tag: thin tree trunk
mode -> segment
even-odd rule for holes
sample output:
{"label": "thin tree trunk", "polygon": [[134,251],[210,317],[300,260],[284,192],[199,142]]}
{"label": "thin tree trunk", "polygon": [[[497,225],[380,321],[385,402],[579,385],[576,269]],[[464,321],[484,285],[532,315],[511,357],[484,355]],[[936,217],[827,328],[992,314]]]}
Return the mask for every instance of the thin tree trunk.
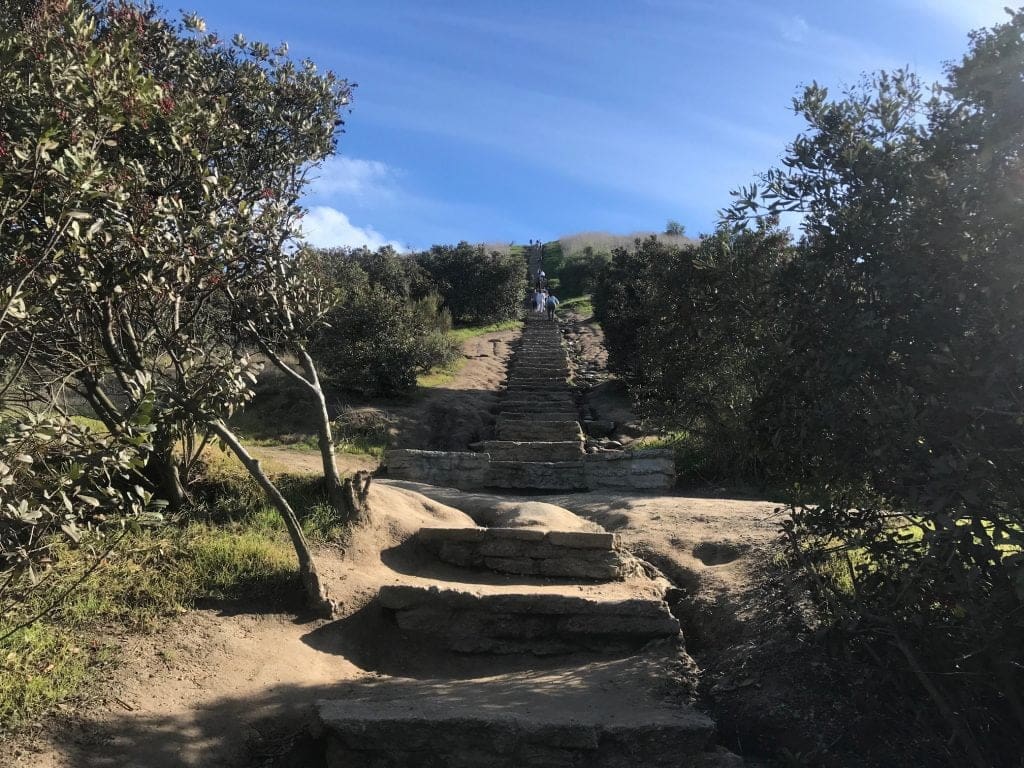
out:
{"label": "thin tree trunk", "polygon": [[309,607],[319,615],[326,617],[332,617],[335,607],[319,577],[312,554],[297,517],[285,498],[262,469],[258,460],[251,455],[221,420],[209,421],[210,429],[240,460],[250,474],[259,484],[283,518],[298,558],[301,579],[305,590]]}
{"label": "thin tree trunk", "polygon": [[354,522],[362,515],[362,509],[351,503],[352,495],[345,487],[337,468],[331,422],[323,390],[314,361],[303,346],[297,345],[297,353],[304,376],[289,365],[266,342],[261,342],[260,347],[274,365],[295,382],[303,387],[316,404],[318,444],[321,456],[324,482],[329,502],[345,522]]}
{"label": "thin tree trunk", "polygon": [[322,460],[324,480],[329,501],[338,513],[343,515],[346,522],[353,522],[358,515],[358,510],[353,508],[343,492],[342,481],[337,468],[331,422],[325,397],[314,362],[306,350],[300,348],[299,355],[308,389],[317,407],[318,417],[318,445]]}
{"label": "thin tree trunk", "polygon": [[179,468],[174,456],[173,443],[165,437],[159,437],[156,442],[154,448],[147,461],[147,471],[152,481],[159,489],[160,494],[168,503],[172,510],[180,509],[188,498],[187,493],[181,480]]}

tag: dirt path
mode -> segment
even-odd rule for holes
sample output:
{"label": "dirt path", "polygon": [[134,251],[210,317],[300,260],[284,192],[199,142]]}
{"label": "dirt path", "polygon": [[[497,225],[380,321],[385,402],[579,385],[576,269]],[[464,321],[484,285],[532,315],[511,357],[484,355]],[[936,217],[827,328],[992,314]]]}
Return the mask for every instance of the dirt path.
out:
{"label": "dirt path", "polygon": [[[508,690],[511,684],[533,679],[560,689],[582,679],[608,693],[649,663],[652,686],[669,674],[693,685],[695,670],[684,666],[671,674],[661,661],[638,656],[636,664],[577,654],[572,665],[530,657],[467,658],[425,651],[395,635],[373,598],[384,585],[467,589],[465,570],[438,562],[410,541],[420,527],[518,526],[587,531],[602,528],[618,533],[628,548],[658,566],[686,594],[676,607],[689,642],[696,646],[733,629],[722,611],[748,592],[775,538],[773,503],[609,492],[496,497],[400,483],[377,482],[371,494],[372,521],[355,531],[345,550],[319,552],[319,567],[342,611],[337,622],[305,621],[279,608],[234,603],[192,611],[154,635],[122,639],[122,665],[107,675],[98,697],[78,711],[55,716],[43,737],[0,755],[0,766],[63,768],[234,766],[288,768],[315,764],[312,724],[317,699],[342,697],[384,674],[415,678],[408,692],[431,690],[430,680],[458,680],[462,691]],[[464,442],[486,427],[486,411],[504,377],[513,331],[469,340],[466,364],[446,387],[432,390],[395,417],[403,441],[429,441],[439,433]],[[543,578],[475,574],[470,592],[483,597],[524,591],[597,599],[660,598],[667,583],[644,574],[613,583],[564,585]],[[285,448],[258,448],[255,452],[276,471],[315,472],[320,467],[316,453]],[[610,711],[593,713],[600,721],[616,715],[622,695],[639,693],[628,685],[626,693],[607,696]],[[342,471],[370,468],[369,458],[340,454]],[[432,696],[420,696],[413,705],[430,715]]]}
{"label": "dirt path", "polygon": [[510,343],[519,336],[520,331],[514,330],[487,334],[467,340],[463,348],[465,362],[450,381],[439,387],[421,388],[413,401],[388,407],[388,416],[393,422],[394,447],[438,450],[467,450],[469,444],[488,437],[493,417],[488,413],[497,400],[499,390],[506,375],[506,364],[510,354]]}
{"label": "dirt path", "polygon": [[[304,448],[294,448],[286,446],[251,446],[249,451],[265,465],[268,471],[274,474],[317,474],[323,472],[320,453]],[[350,475],[361,470],[374,470],[379,464],[379,460],[367,454],[353,454],[338,452],[336,456],[336,463],[341,475]]]}
{"label": "dirt path", "polygon": [[[407,645],[389,647],[368,604],[382,584],[409,583],[445,587],[459,576],[452,567],[434,564],[428,570],[415,552],[399,546],[422,526],[471,526],[473,519],[456,509],[407,490],[380,483],[374,486],[371,505],[378,512],[370,525],[357,531],[346,552],[320,552],[320,567],[343,610],[342,635],[328,623],[303,620],[255,605],[231,604],[191,612],[156,634],[124,641],[124,664],[109,676],[98,699],[72,715],[59,716],[52,724],[49,737],[0,756],[0,765],[48,768],[176,768],[180,766],[301,766],[303,741],[316,699],[336,696],[339,686],[369,677],[393,664],[429,677],[479,675],[483,670],[450,667],[450,660],[416,656]],[[564,506],[617,531],[639,549],[669,553],[696,569],[716,569],[708,584],[729,573],[740,574],[745,563],[770,536],[767,504],[660,496],[638,497],[597,493],[543,497],[549,509],[536,497],[505,500],[506,517],[518,503],[531,524],[564,523]],[[699,543],[729,541],[746,548],[738,559],[718,566],[701,564]],[[481,593],[508,591],[500,576],[474,586]],[[465,494],[466,508],[482,509],[479,495]],[[447,492],[446,500],[461,503],[458,494]],[[629,581],[614,587],[628,595]],[[595,671],[607,662],[594,659]]]}

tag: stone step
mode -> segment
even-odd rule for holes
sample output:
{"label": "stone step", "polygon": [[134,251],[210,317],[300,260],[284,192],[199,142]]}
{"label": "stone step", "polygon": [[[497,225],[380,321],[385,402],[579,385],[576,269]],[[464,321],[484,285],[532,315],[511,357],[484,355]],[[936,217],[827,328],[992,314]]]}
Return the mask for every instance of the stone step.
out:
{"label": "stone step", "polygon": [[569,366],[563,361],[542,361],[525,359],[520,363],[518,362],[510,367],[509,373],[538,372],[548,372],[555,373],[569,370]]}
{"label": "stone step", "polygon": [[[546,411],[540,414],[547,421],[573,421],[578,420],[579,416],[578,410],[560,412],[554,411]],[[539,414],[522,411],[503,411],[499,410],[497,416],[498,420],[517,420],[530,421],[535,420]]]}
{"label": "stone step", "polygon": [[539,406],[562,409],[571,409],[576,407],[576,401],[568,391],[564,390],[563,394],[546,393],[534,396],[509,394],[500,400],[502,408],[506,410],[517,410],[521,407],[528,408]]}
{"label": "stone step", "polygon": [[619,548],[615,534],[574,531],[547,531],[530,528],[421,528],[417,536],[418,540],[441,560],[460,567],[487,569],[504,573],[577,579],[622,580],[632,573],[633,560]]}
{"label": "stone step", "polygon": [[519,386],[510,387],[505,390],[504,395],[499,401],[505,400],[542,401],[561,400],[567,398],[571,399],[575,403],[574,395],[569,387],[563,381],[557,384],[549,385],[542,388],[531,388]]}
{"label": "stone step", "polygon": [[[564,379],[555,382],[551,382],[548,391],[542,393],[536,397],[529,397],[528,399],[544,400],[553,392],[561,391],[562,396],[567,396],[570,392],[569,388]],[[519,391],[517,386],[518,382],[514,382],[508,385],[513,388],[512,391]],[[519,397],[518,399],[523,399],[523,397]]]}
{"label": "stone step", "polygon": [[565,393],[570,391],[563,376],[551,381],[518,381],[514,383],[506,385],[506,392],[515,390],[530,393],[538,393],[542,394],[546,392]]}
{"label": "stone step", "polygon": [[563,369],[568,367],[566,361],[553,358],[549,359],[539,359],[527,356],[511,361],[509,370],[513,372],[521,370],[534,369],[561,368]]}
{"label": "stone step", "polygon": [[544,490],[586,490],[587,484],[582,457],[580,461],[552,462],[491,461],[488,468],[486,485],[494,488]]}
{"label": "stone step", "polygon": [[531,370],[527,371],[516,371],[509,374],[506,380],[509,385],[516,384],[530,384],[565,383],[568,378],[568,371],[562,372],[553,372]]}
{"label": "stone step", "polygon": [[490,455],[492,461],[502,461],[551,462],[580,460],[585,454],[583,441],[560,441],[556,442],[540,441],[511,441],[489,440],[480,443],[480,450]]}
{"label": "stone step", "polygon": [[505,395],[492,404],[496,405],[507,404],[514,406],[546,405],[553,406],[557,405],[566,408],[576,408],[575,398],[569,387],[562,383],[560,387],[538,392],[523,391],[516,389],[510,391],[506,390]]}
{"label": "stone step", "polygon": [[582,430],[578,421],[517,421],[503,420],[496,425],[496,435],[499,440],[583,440]]}
{"label": "stone step", "polygon": [[513,380],[506,384],[507,387],[514,385],[518,388],[526,390],[534,390],[539,391],[557,389],[563,391],[567,391],[566,376],[553,377],[551,381],[536,380],[538,379],[525,380],[516,378],[516,373],[513,372],[508,375]]}
{"label": "stone step", "polygon": [[585,651],[602,652],[626,650],[660,638],[679,638],[680,625],[663,600],[643,598],[605,600],[550,592],[482,594],[470,591],[411,585],[385,585],[378,592],[377,602],[392,614],[400,631],[433,647],[463,653],[552,655]]}
{"label": "stone step", "polygon": [[317,713],[324,738],[325,768],[633,768],[725,768],[743,763],[725,751],[713,751],[714,724],[708,716],[659,692],[665,689],[667,679],[684,672],[647,655],[543,672],[504,674],[466,680],[377,677],[341,684],[332,693],[337,699],[317,701]]}

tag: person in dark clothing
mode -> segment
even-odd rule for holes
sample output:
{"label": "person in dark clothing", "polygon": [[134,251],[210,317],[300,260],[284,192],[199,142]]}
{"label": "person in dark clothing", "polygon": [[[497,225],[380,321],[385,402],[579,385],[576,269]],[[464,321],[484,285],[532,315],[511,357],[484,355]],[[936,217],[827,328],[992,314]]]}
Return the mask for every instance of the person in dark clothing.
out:
{"label": "person in dark clothing", "polygon": [[549,320],[554,320],[557,306],[560,302],[554,294],[549,294],[546,300],[546,307]]}

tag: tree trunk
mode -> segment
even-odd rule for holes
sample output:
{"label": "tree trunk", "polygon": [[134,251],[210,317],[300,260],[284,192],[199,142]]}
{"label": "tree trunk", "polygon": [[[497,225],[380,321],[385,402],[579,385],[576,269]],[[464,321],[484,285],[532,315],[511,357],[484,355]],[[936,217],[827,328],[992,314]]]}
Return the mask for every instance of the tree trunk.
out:
{"label": "tree trunk", "polygon": [[298,355],[304,372],[308,388],[317,408],[318,423],[317,427],[319,448],[322,460],[324,480],[329,500],[333,507],[349,521],[353,519],[355,511],[349,507],[342,491],[342,481],[337,468],[331,422],[325,397],[314,362],[306,350],[300,349]]}
{"label": "tree trunk", "polygon": [[147,459],[146,473],[159,490],[160,497],[167,501],[171,510],[179,510],[188,499],[187,492],[181,480],[179,469],[174,456],[173,442],[164,436],[159,436],[155,442],[154,449]]}
{"label": "tree trunk", "polygon": [[335,605],[329,598],[327,590],[320,580],[311,551],[305,538],[297,517],[285,498],[262,469],[258,460],[249,453],[221,420],[209,421],[210,429],[240,460],[250,474],[259,484],[283,518],[298,558],[301,579],[307,596],[307,602],[310,608],[319,615],[328,618],[333,616]]}

